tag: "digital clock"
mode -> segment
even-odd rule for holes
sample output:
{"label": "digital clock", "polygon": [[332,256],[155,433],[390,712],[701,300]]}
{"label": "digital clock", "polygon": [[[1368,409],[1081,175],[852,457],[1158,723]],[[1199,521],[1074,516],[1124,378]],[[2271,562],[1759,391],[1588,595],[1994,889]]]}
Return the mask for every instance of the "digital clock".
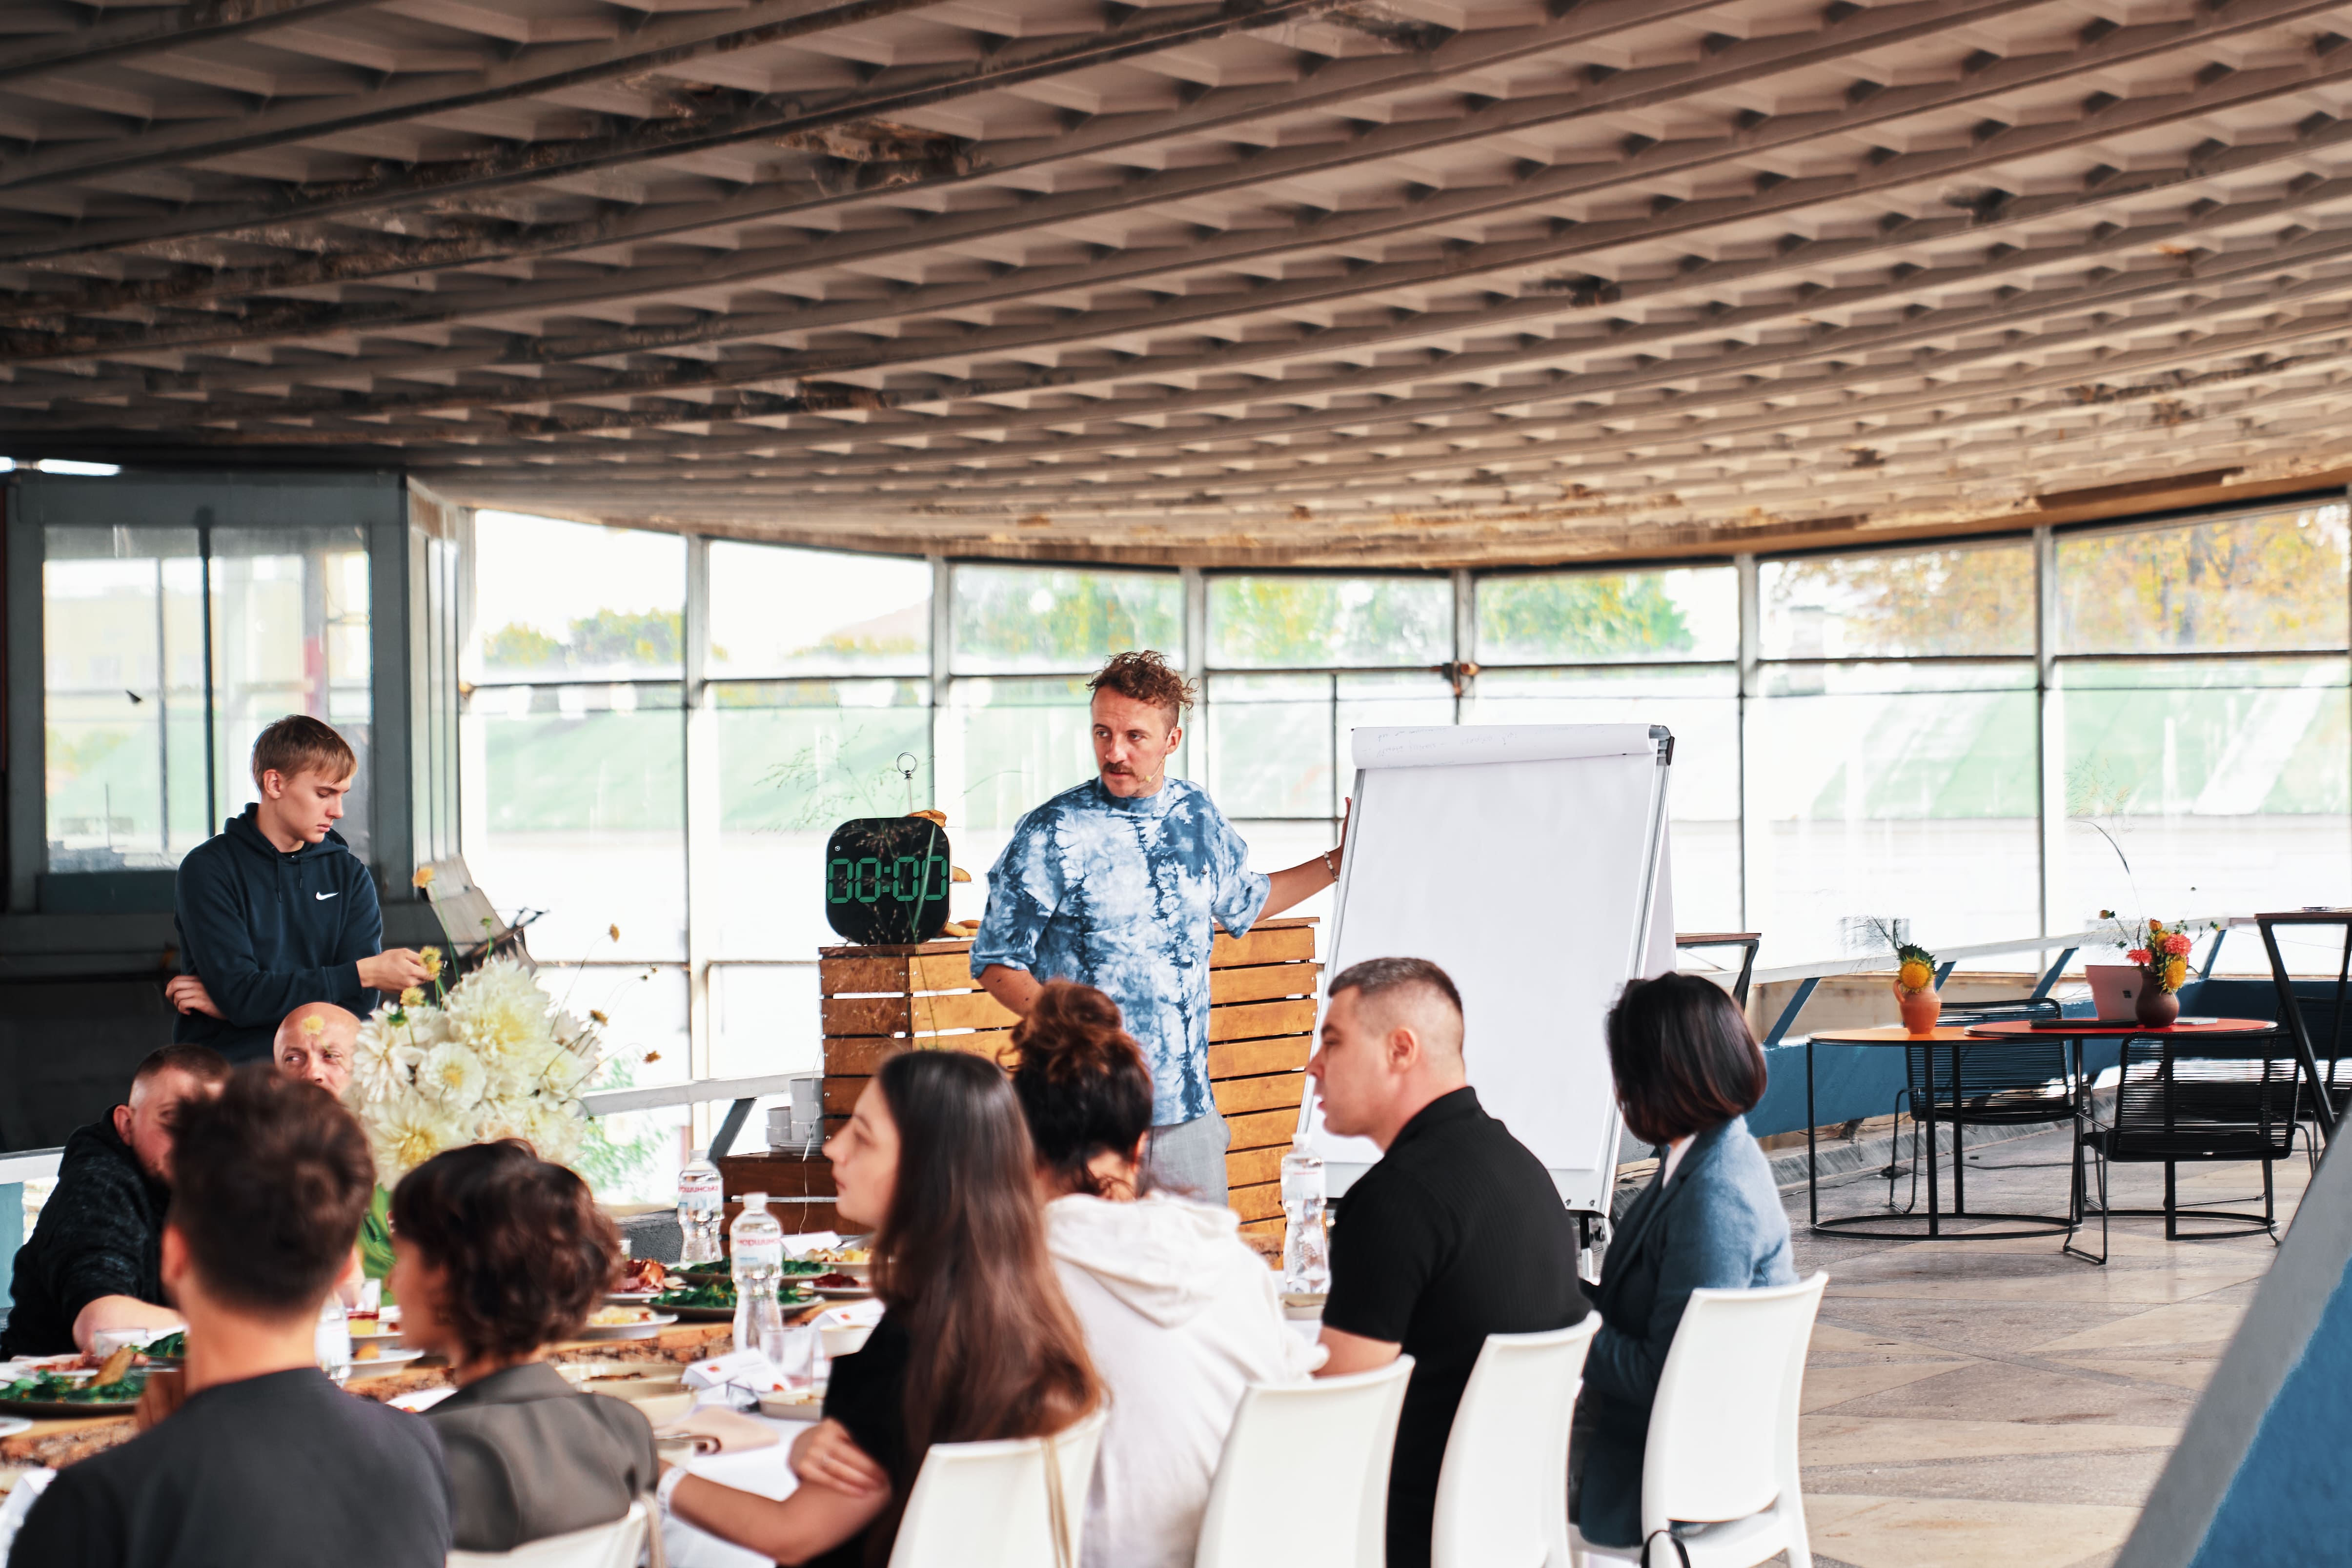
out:
{"label": "digital clock", "polygon": [[827,845],[824,889],[826,913],[831,929],[852,943],[917,943],[937,938],[947,921],[953,870],[948,837],[937,824],[920,816],[850,820],[835,829]]}

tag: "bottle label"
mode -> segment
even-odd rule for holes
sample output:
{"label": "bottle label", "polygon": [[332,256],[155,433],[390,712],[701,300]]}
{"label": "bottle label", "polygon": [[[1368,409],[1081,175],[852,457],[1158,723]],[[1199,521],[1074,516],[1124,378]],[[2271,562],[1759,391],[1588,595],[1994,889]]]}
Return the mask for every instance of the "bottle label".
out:
{"label": "bottle label", "polygon": [[782,1259],[782,1246],[781,1237],[765,1238],[735,1238],[733,1249],[734,1263],[737,1268],[780,1268]]}
{"label": "bottle label", "polygon": [[705,1176],[688,1173],[680,1176],[678,1194],[678,1207],[682,1210],[703,1212],[716,1212],[723,1208],[723,1183],[717,1175]]}
{"label": "bottle label", "polygon": [[1326,1201],[1327,1192],[1324,1170],[1318,1169],[1284,1171],[1281,1182],[1282,1200],[1286,1205],[1306,1203],[1319,1205]]}

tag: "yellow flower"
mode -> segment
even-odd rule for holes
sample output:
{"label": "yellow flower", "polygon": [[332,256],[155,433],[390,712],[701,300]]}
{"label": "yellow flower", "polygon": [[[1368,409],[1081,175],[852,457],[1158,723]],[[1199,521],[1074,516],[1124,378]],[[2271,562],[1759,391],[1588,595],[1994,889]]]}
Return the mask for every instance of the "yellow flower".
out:
{"label": "yellow flower", "polygon": [[420,950],[418,954],[420,962],[430,970],[437,973],[442,964],[443,954],[437,947],[428,946]]}
{"label": "yellow flower", "polygon": [[658,1063],[662,1058],[661,1052],[657,1051],[649,1051],[641,1058],[644,1063],[650,1064]]}
{"label": "yellow flower", "polygon": [[2162,972],[2162,986],[2168,992],[2178,991],[2186,980],[2186,958],[2174,957],[2166,963]]}
{"label": "yellow flower", "polygon": [[306,1037],[315,1037],[323,1033],[325,1026],[324,1017],[320,1015],[313,1014],[304,1018],[299,1026],[299,1032]]}
{"label": "yellow flower", "polygon": [[601,1010],[590,1009],[590,1016],[598,1026],[607,1026],[610,1021],[608,1016]]}
{"label": "yellow flower", "polygon": [[400,1001],[403,1007],[411,1007],[422,1005],[426,998],[422,986],[409,986],[400,993]]}
{"label": "yellow flower", "polygon": [[1905,990],[1916,992],[1928,988],[1933,979],[1933,968],[1925,962],[1914,959],[1904,962],[1898,971],[1897,981]]}
{"label": "yellow flower", "polygon": [[617,943],[620,939],[620,932],[616,922],[608,927],[608,932],[611,940]]}
{"label": "yellow flower", "polygon": [[434,881],[436,871],[430,865],[418,868],[414,874],[412,879],[413,886],[419,890],[428,889]]}

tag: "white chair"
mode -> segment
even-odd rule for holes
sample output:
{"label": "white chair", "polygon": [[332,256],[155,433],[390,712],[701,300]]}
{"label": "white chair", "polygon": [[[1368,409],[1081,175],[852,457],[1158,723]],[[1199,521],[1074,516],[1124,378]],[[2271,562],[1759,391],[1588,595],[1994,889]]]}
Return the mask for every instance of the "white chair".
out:
{"label": "white chair", "polygon": [[1570,1431],[1587,1349],[1601,1322],[1597,1313],[1568,1328],[1538,1333],[1488,1335],[1471,1375],[1449,1435],[1438,1484],[1433,1544],[1433,1568],[1569,1568],[1571,1560],[1567,1517],[1567,1470]]}
{"label": "white chair", "polygon": [[[928,1450],[904,1512],[890,1559],[890,1568],[1078,1568],[1089,1488],[1108,1410],[1107,1404],[1055,1436],[934,1445]],[[1055,1507],[1059,1507],[1060,1543],[1066,1551],[1057,1553]]]}
{"label": "white chair", "polygon": [[1293,1384],[1253,1384],[1245,1390],[1214,1476],[1196,1551],[1195,1568],[1383,1568],[1389,1473],[1396,1427],[1413,1360],[1403,1354],[1375,1371]]}
{"label": "white chair", "polygon": [[[1654,1403],[1643,1464],[1642,1538],[1656,1544],[1645,1562],[1659,1568],[1751,1568],[1785,1550],[1790,1568],[1811,1568],[1799,1468],[1798,1424],[1806,1352],[1828,1275],[1819,1272],[1798,1284],[1765,1289],[1694,1289],[1669,1351]],[[1644,1562],[1638,1550],[1597,1548],[1576,1537],[1578,1563]],[[1660,1535],[1672,1521],[1707,1523],[1712,1528],[1680,1539],[1681,1556]]]}
{"label": "white chair", "polygon": [[450,1552],[447,1560],[449,1568],[636,1568],[648,1542],[649,1512],[643,1500],[635,1501],[619,1521],[533,1542],[506,1552]]}

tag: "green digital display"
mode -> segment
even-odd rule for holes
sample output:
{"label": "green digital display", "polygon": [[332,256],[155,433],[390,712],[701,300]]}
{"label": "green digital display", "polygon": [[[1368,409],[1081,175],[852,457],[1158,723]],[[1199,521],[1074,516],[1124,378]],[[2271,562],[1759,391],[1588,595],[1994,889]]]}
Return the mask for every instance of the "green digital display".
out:
{"label": "green digital display", "polygon": [[921,817],[856,819],[836,827],[827,846],[824,879],[825,910],[831,929],[854,943],[911,943],[932,940],[946,924],[953,868],[947,836],[936,824]]}

